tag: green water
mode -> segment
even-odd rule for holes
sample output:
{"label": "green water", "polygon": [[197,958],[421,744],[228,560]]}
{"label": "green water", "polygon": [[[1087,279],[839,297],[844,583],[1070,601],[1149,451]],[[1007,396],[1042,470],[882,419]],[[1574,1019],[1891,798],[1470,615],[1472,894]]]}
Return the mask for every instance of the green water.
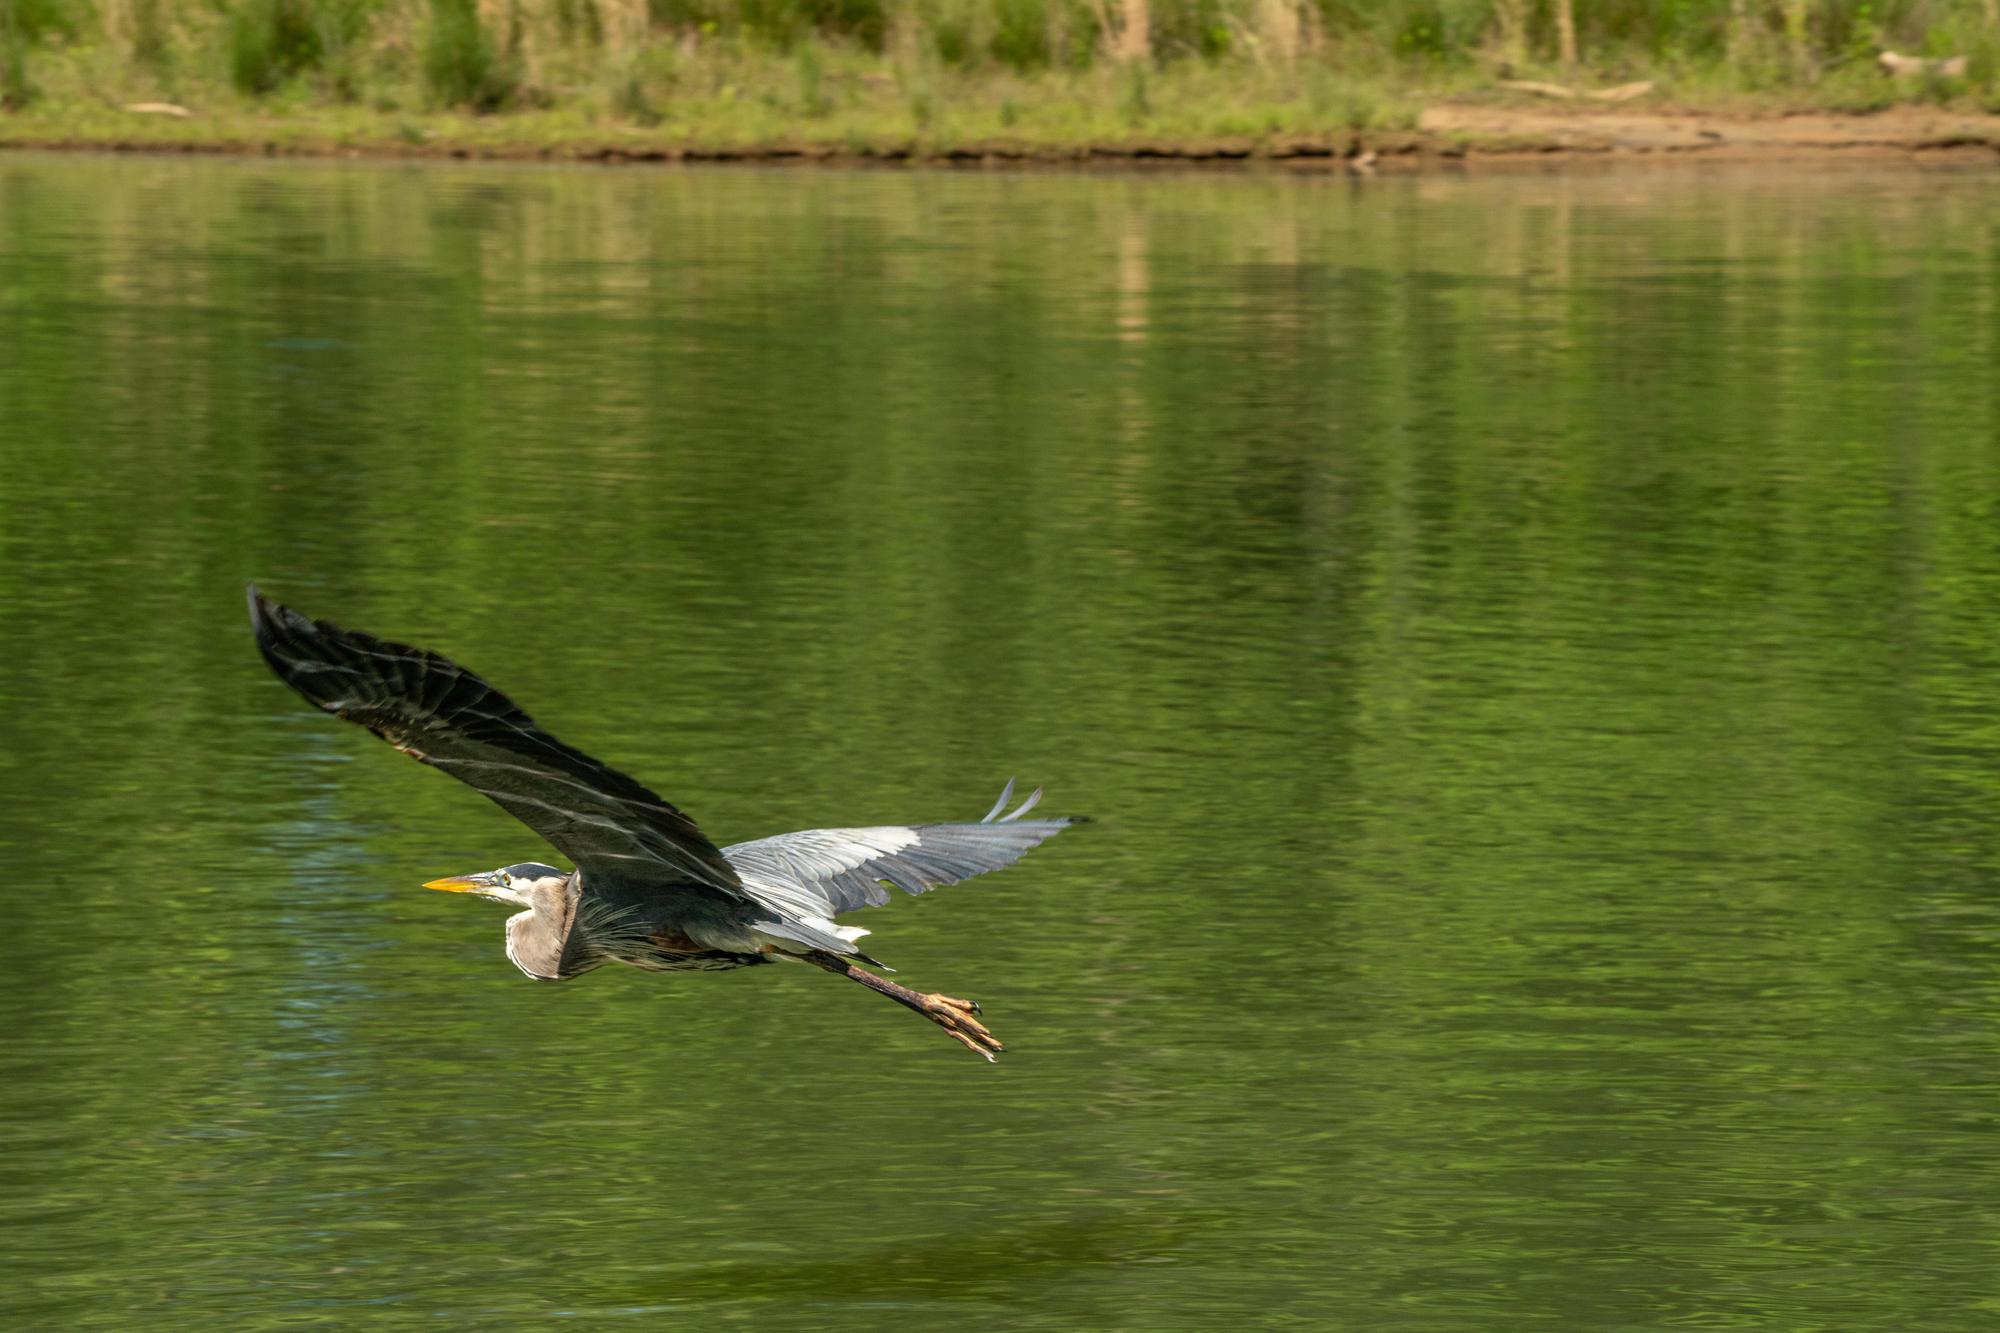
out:
{"label": "green water", "polygon": [[[1463,180],[506,170],[6,157],[0,167],[0,1323],[58,1329],[747,1325],[775,1329],[1989,1329],[2000,1320],[2000,178],[1957,174],[1658,174]],[[464,788],[300,704],[251,650],[240,595],[246,577],[315,613],[448,651],[493,677],[562,737],[642,775],[726,842],[803,826],[978,816],[1010,774],[1049,786],[1048,809],[1098,816],[1002,875],[866,914],[873,949],[914,985],[978,997],[1010,1053],[990,1068],[879,996],[807,968],[530,984],[503,958],[500,908],[418,890],[421,880],[543,855],[534,837]]]}

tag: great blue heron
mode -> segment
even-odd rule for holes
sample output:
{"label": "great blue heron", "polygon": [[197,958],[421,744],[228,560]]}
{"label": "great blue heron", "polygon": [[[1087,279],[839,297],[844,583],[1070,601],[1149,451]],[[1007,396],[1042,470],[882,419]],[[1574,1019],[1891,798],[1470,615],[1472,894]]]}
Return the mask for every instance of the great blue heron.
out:
{"label": "great blue heron", "polygon": [[501,692],[443,656],[310,619],[263,596],[253,584],[248,591],[250,617],[262,655],[281,678],[317,707],[366,727],[402,751],[467,783],[524,823],[576,864],[571,872],[534,861],[430,881],[425,888],[471,893],[525,908],[506,922],[506,955],[529,977],[554,982],[618,961],[652,971],[721,970],[792,958],[849,978],[920,1013],[990,1062],[1001,1049],[971,1001],[911,990],[862,969],[856,960],[882,965],[855,946],[866,930],[834,923],[839,914],[890,900],[885,883],[915,894],[1005,866],[1077,820],[1066,818],[1022,819],[1042,795],[1039,788],[1008,814],[1013,781],[981,822],[807,830],[717,849],[685,814],[633,779],[553,738]]}

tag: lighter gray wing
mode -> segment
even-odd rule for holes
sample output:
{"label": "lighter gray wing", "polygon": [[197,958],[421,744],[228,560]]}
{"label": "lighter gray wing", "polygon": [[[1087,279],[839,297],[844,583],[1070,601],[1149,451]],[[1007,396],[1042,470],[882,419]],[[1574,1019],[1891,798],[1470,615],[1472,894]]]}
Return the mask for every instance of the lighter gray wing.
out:
{"label": "lighter gray wing", "polygon": [[554,739],[513,702],[473,673],[440,655],[313,620],[266,598],[253,586],[249,590],[249,612],[260,650],[274,671],[306,699],[327,712],[366,727],[402,751],[470,785],[532,829],[587,872],[601,869],[627,882],[665,887],[692,882],[744,896],[734,868],[689,817],[632,778]]}
{"label": "lighter gray wing", "polygon": [[886,883],[913,895],[1011,865],[1033,847],[1080,820],[1075,818],[1021,819],[1041,799],[1039,788],[1009,815],[1000,816],[1015,788],[1010,780],[999,801],[982,822],[805,830],[730,846],[722,852],[738,872],[749,895],[793,920],[824,919],[865,906],[885,904],[890,898]]}

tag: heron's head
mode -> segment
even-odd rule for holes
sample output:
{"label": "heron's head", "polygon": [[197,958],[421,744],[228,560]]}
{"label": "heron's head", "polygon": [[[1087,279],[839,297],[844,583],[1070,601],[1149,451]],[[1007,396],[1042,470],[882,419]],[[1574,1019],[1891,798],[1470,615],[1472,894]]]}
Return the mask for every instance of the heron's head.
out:
{"label": "heron's head", "polygon": [[519,863],[491,871],[430,881],[423,886],[428,889],[469,893],[522,907],[533,907],[532,897],[539,891],[560,889],[569,877],[554,867],[539,863]]}

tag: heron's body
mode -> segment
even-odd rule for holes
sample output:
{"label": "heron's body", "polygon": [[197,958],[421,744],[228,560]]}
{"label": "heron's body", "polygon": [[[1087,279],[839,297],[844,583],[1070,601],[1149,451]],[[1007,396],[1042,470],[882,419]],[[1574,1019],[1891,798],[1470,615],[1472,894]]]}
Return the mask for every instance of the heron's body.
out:
{"label": "heron's body", "polygon": [[567,980],[613,961],[656,972],[725,970],[772,961],[756,943],[753,922],[730,902],[694,885],[673,896],[621,889],[614,879],[601,887],[595,880],[587,891],[581,872],[572,872],[527,894],[529,908],[506,921],[507,957],[527,975],[538,980]]}
{"label": "heron's body", "polygon": [[1021,818],[1039,800],[1039,790],[1004,817],[1014,784],[980,822],[808,830],[717,849],[685,814],[627,776],[557,741],[490,684],[441,656],[314,621],[262,597],[253,586],[249,606],[260,649],[278,675],[320,708],[367,727],[399,749],[468,783],[512,813],[577,864],[572,872],[532,861],[429,885],[493,898],[523,908],[506,922],[506,954],[528,977],[563,981],[613,961],[656,972],[726,970],[789,958],[849,977],[920,1012],[989,1060],[1002,1047],[976,1019],[977,1006],[948,996],[915,992],[863,970],[855,960],[872,962],[854,943],[868,931],[834,922],[840,913],[888,901],[887,883],[914,894],[1002,867],[1075,820]]}

